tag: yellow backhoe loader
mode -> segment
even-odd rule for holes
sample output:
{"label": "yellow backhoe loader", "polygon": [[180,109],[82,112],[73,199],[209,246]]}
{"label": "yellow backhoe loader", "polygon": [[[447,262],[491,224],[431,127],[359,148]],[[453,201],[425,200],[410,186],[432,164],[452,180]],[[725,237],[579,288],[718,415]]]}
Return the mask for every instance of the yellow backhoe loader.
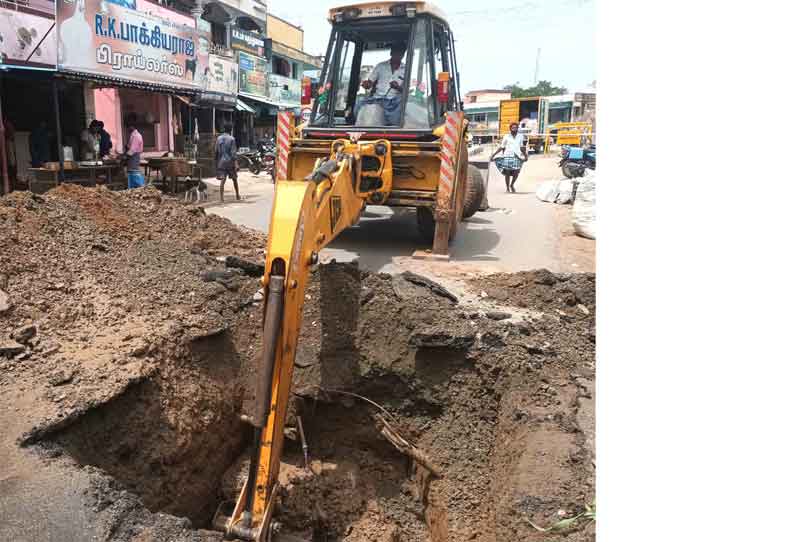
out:
{"label": "yellow backhoe loader", "polygon": [[290,113],[279,113],[275,196],[270,223],[265,270],[262,282],[266,292],[264,307],[264,353],[256,377],[256,408],[247,418],[254,427],[254,439],[248,478],[231,515],[216,515],[215,527],[224,530],[229,538],[258,541],[270,540],[287,409],[306,286],[311,266],[318,262],[318,252],[344,230],[357,223],[367,204],[415,208],[419,230],[432,244],[432,253],[443,259],[462,219],[477,212],[484,192],[480,171],[469,165],[453,35],[442,13],[427,2],[371,2],[332,8],[329,13],[332,31],[316,96],[305,86],[304,99],[314,99],[310,121],[297,127]]}

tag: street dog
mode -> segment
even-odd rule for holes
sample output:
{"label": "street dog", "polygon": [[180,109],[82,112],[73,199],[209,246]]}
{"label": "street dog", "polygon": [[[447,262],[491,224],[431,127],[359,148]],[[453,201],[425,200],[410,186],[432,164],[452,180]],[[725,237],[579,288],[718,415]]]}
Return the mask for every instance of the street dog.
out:
{"label": "street dog", "polygon": [[203,201],[208,201],[208,188],[206,184],[202,180],[194,181],[189,180],[190,183],[194,183],[193,186],[186,191],[184,198],[186,202],[190,202],[195,200],[197,203]]}

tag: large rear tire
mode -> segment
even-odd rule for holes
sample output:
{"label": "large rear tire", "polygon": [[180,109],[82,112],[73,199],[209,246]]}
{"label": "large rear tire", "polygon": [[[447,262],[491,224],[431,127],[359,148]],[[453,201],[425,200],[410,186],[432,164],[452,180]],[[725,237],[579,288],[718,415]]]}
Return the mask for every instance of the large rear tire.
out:
{"label": "large rear tire", "polygon": [[428,207],[417,207],[416,211],[417,227],[422,240],[432,245],[434,239],[436,222],[435,221],[432,208]]}
{"label": "large rear tire", "polygon": [[472,166],[467,166],[467,176],[466,191],[463,204],[462,218],[466,219],[471,217],[479,210],[484,194],[485,187],[482,175],[476,167]]}

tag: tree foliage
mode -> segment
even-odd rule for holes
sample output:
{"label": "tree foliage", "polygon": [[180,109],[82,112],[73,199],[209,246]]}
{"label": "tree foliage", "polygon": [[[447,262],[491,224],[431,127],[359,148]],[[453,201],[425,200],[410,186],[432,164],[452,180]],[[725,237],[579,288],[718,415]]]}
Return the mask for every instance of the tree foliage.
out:
{"label": "tree foliage", "polygon": [[503,88],[506,90],[510,90],[512,98],[517,98],[541,96],[550,96],[566,94],[568,90],[564,87],[556,87],[549,81],[542,80],[533,86],[524,88],[517,83],[512,85],[508,85]]}

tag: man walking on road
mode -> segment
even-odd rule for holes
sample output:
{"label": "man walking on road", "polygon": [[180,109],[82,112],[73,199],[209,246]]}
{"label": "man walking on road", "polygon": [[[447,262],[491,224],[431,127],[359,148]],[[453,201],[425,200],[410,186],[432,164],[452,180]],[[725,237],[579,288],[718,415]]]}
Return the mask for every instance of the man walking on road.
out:
{"label": "man walking on road", "polygon": [[496,155],[503,151],[504,156],[496,162],[497,167],[504,176],[506,184],[506,191],[515,193],[514,186],[524,161],[528,160],[524,146],[524,136],[518,133],[518,124],[514,122],[510,124],[510,133],[505,135],[498,149],[496,149],[490,158],[492,162]]}
{"label": "man walking on road", "polygon": [[231,129],[229,125],[224,125],[223,131],[216,141],[215,149],[215,153],[217,172],[217,178],[220,182],[220,201],[224,202],[224,186],[227,176],[232,179],[237,200],[241,200],[239,192],[236,164],[236,142],[234,138],[230,133]]}

